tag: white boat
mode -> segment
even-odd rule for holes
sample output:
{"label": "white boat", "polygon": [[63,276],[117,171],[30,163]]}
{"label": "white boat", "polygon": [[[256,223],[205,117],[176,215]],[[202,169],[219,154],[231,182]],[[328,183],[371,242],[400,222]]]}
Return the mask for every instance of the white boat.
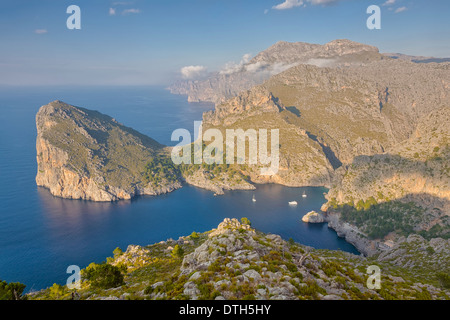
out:
{"label": "white boat", "polygon": [[252,201],[255,202],[256,202],[256,199],[254,195],[253,196]]}
{"label": "white boat", "polygon": [[289,202],[289,205],[296,206],[298,204],[297,201],[293,201]]}
{"label": "white boat", "polygon": [[304,192],[303,191],[302,197],[305,198],[307,197],[306,193]]}

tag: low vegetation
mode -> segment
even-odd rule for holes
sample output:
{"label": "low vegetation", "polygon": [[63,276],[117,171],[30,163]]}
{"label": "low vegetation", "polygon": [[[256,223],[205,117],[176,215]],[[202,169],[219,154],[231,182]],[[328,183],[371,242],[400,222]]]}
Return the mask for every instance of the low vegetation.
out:
{"label": "low vegetation", "polygon": [[[446,272],[436,274],[430,271],[430,266],[421,264],[424,256],[415,256],[414,247],[405,247],[409,261],[414,261],[419,272],[414,272],[398,265],[398,261],[380,261],[373,258],[366,258],[339,251],[313,249],[294,242],[282,240],[279,236],[266,234],[249,228],[250,220],[243,218],[241,225],[236,219],[235,224],[216,229],[214,236],[209,232],[200,233],[196,232],[176,240],[170,240],[144,247],[130,245],[125,253],[118,249],[114,250],[113,257],[107,259],[106,263],[90,265],[82,271],[82,284],[76,295],[65,286],[55,285],[47,289],[27,295],[28,299],[72,299],[77,296],[81,299],[163,299],[176,300],[197,299],[211,300],[220,298],[245,300],[264,299],[346,299],[354,300],[403,299],[449,299],[449,278]],[[368,278],[367,267],[374,264],[380,266],[382,272],[381,289],[367,289]],[[424,277],[425,272],[434,276]],[[433,254],[424,250],[426,255]],[[410,256],[407,250],[413,250]],[[194,264],[204,265],[199,267]]]}

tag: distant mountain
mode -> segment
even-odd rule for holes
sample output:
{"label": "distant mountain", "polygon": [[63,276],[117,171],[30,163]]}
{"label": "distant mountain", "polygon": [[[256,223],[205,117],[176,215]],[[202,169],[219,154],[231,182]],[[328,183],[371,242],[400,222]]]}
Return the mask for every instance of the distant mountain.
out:
{"label": "distant mountain", "polygon": [[256,85],[261,84],[271,77],[299,64],[309,64],[321,67],[353,66],[362,65],[386,58],[396,59],[419,63],[428,63],[435,62],[439,63],[450,62],[450,58],[441,58],[413,56],[397,53],[386,53],[380,54],[378,48],[345,39],[331,41],[323,45],[300,42],[292,42],[281,41],[259,53],[248,62],[230,70],[222,70],[211,74],[204,79],[198,80],[186,80],[178,81],[169,87],[170,91],[175,94],[187,95],[188,101],[193,102],[205,101],[219,104]]}
{"label": "distant mountain", "polygon": [[417,56],[407,55],[399,53],[383,53],[383,55],[387,56],[394,59],[399,59],[413,62],[418,63],[430,63],[434,62],[437,63],[450,62],[450,58],[439,58],[431,57]]}
{"label": "distant mountain", "polygon": [[373,60],[377,60],[383,58],[378,53],[378,48],[371,46],[362,44],[345,39],[343,40],[334,40],[324,45],[304,43],[304,42],[291,43],[283,41],[278,42],[272,46],[258,54],[247,63],[243,64],[240,68],[231,70],[224,70],[212,74],[203,80],[198,80],[180,81],[169,87],[171,92],[177,94],[187,95],[189,101],[193,102],[204,101],[213,102],[217,104],[235,96],[242,91],[249,89],[257,84],[261,84],[272,76],[299,64],[309,64],[321,66],[332,66],[356,64],[362,64]]}

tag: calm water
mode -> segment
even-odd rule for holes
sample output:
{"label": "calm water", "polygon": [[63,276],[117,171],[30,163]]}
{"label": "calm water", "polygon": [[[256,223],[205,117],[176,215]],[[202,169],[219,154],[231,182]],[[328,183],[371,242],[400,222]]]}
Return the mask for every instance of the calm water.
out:
{"label": "calm water", "polygon": [[[274,185],[258,186],[256,191],[243,191],[227,192],[224,196],[214,197],[212,192],[188,186],[169,194],[156,197],[140,197],[133,200],[114,203],[96,203],[55,198],[46,190],[35,185],[36,166],[35,143],[36,136],[35,115],[40,106],[57,99],[76,105],[106,113],[126,125],[132,127],[164,144],[173,145],[170,139],[173,130],[179,128],[193,129],[193,120],[201,120],[202,112],[211,109],[212,105],[187,103],[184,97],[172,95],[162,88],[123,87],[119,88],[61,88],[0,88],[0,280],[25,282],[28,290],[36,290],[50,286],[55,282],[64,284],[68,275],[65,273],[68,266],[74,264],[83,268],[91,262],[102,262],[118,246],[125,250],[129,244],[145,245],[189,234],[193,231],[202,232],[214,228],[226,217],[248,217],[254,227],[265,232],[276,233],[287,239],[292,238],[298,242],[318,248],[336,249],[358,253],[354,247],[338,237],[326,224],[310,225],[302,223],[301,217],[310,210],[318,210],[324,201],[323,188],[290,188]],[[299,203],[298,207],[289,207],[288,202],[296,199]],[[300,197],[304,189],[308,194],[307,198]],[[251,202],[253,193],[258,201]]]}

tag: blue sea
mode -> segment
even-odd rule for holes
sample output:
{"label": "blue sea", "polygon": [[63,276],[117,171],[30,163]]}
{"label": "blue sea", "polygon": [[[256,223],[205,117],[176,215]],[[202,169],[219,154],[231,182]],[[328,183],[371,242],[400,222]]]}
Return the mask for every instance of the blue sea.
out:
{"label": "blue sea", "polygon": [[[213,108],[211,104],[187,103],[186,97],[173,95],[161,87],[0,87],[0,279],[9,282],[21,282],[27,285],[26,291],[43,289],[55,283],[64,284],[68,276],[66,272],[68,265],[77,265],[83,268],[92,262],[103,262],[117,246],[125,250],[129,244],[146,245],[171,238],[177,239],[194,231],[203,232],[216,227],[225,218],[249,218],[253,227],[265,232],[278,234],[285,239],[293,238],[297,242],[317,248],[341,250],[357,254],[357,250],[338,236],[327,224],[311,225],[301,222],[302,216],[312,210],[318,210],[325,201],[323,188],[292,188],[275,185],[259,185],[255,191],[237,191],[227,192],[222,196],[214,196],[212,192],[189,186],[184,187],[169,194],[154,197],[144,196],[128,201],[121,201],[114,203],[101,203],[55,198],[45,189],[36,186],[36,139],[35,116],[40,107],[54,100],[61,100],[70,104],[100,111],[166,145],[177,144],[170,141],[173,130],[180,128],[189,129],[193,134],[194,122],[202,120],[202,113]],[[298,207],[290,207],[287,201],[298,200]],[[309,197],[302,198],[304,190]],[[251,201],[254,194],[257,202]]]}

